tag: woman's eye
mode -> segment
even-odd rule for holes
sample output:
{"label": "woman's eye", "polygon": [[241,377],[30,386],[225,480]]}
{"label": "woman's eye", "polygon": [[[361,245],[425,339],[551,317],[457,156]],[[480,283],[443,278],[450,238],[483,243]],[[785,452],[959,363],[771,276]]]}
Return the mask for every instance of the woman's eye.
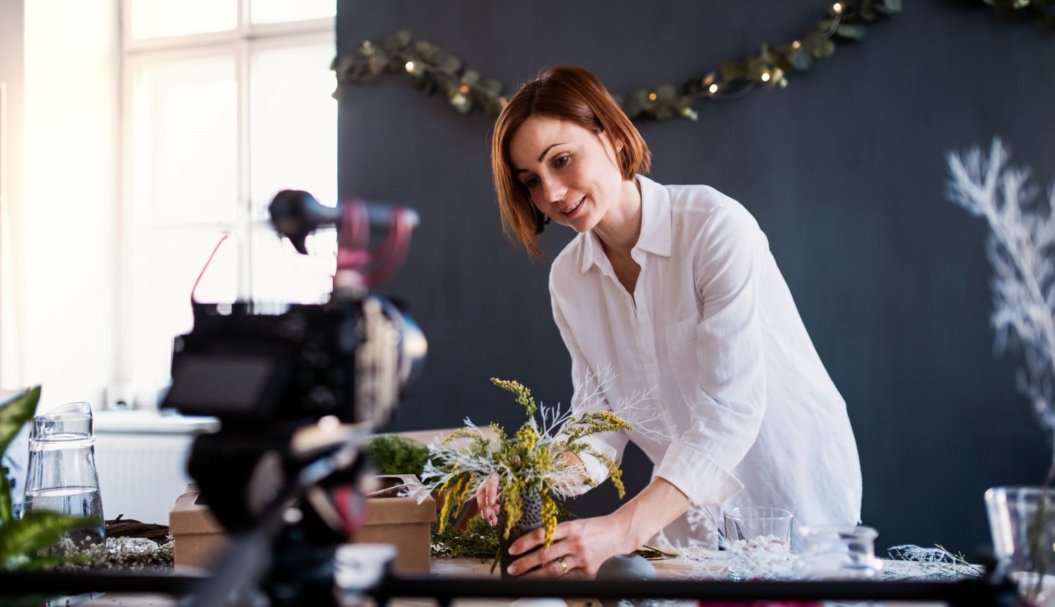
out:
{"label": "woman's eye", "polygon": [[553,163],[554,168],[560,168],[566,165],[570,160],[570,154],[564,154],[554,158]]}
{"label": "woman's eye", "polygon": [[538,185],[539,181],[538,177],[531,177],[523,182],[524,186],[529,189],[532,189]]}

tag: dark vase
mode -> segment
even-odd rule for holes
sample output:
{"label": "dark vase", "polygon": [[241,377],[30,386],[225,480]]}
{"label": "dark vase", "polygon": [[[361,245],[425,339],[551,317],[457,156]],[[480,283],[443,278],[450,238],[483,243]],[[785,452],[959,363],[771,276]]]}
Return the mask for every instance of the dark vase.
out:
{"label": "dark vase", "polygon": [[533,551],[515,556],[511,556],[508,551],[509,546],[517,539],[529,532],[542,526],[541,507],[541,494],[537,491],[521,491],[522,516],[518,522],[510,531],[508,540],[502,536],[505,526],[506,519],[504,511],[501,511],[498,518],[500,565],[501,579],[514,579],[519,576],[510,576],[507,572],[508,566],[516,560]]}

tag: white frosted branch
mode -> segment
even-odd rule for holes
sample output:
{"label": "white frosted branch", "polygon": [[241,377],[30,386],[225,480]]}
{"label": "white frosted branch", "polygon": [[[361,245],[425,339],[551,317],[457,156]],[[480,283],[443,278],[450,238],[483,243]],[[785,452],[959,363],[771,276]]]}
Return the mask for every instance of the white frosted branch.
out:
{"label": "white frosted branch", "polygon": [[996,346],[1004,349],[1008,335],[1013,335],[1022,349],[1025,363],[1017,386],[1032,402],[1038,418],[1047,432],[1055,432],[1055,262],[1052,258],[1055,248],[1055,184],[1049,192],[1047,204],[1037,201],[1037,190],[1031,183],[1028,169],[1007,166],[1009,154],[999,139],[994,139],[987,158],[976,147],[961,155],[950,152],[947,156],[950,175],[947,191],[948,198],[974,215],[985,218],[991,231],[986,251],[994,271],[993,288],[994,306],[991,321],[997,335]]}

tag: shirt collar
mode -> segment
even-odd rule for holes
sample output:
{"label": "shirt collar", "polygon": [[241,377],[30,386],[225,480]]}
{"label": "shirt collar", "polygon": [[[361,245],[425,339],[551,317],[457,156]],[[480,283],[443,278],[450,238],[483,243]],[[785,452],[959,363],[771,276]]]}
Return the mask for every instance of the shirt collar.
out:
{"label": "shirt collar", "polygon": [[[665,257],[669,257],[671,253],[671,205],[668,190],[660,184],[642,175],[637,175],[636,179],[640,189],[642,198],[642,219],[640,235],[634,248]],[[583,235],[585,244],[581,270],[585,274],[594,264],[603,267],[600,259],[606,259],[599,238],[591,231]]]}

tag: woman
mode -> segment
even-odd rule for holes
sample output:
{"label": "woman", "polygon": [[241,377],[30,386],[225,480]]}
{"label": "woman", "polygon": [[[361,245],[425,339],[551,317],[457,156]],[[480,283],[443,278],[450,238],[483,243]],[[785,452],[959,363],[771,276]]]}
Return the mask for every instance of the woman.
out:
{"label": "woman", "polygon": [[[553,315],[571,357],[574,384],[573,411],[584,408],[583,392],[609,369],[613,372],[603,386],[604,403],[633,424],[632,432],[605,434],[593,442],[596,449],[619,459],[628,439],[640,447],[655,465],[650,485],[610,515],[560,523],[550,549],[528,552],[543,542],[542,530],[527,534],[511,546],[511,554],[526,554],[509,566],[511,574],[592,576],[608,557],[633,551],[657,536],[677,544],[696,542],[715,547],[721,511],[732,506],[773,506],[792,510],[800,524],[856,524],[860,515],[861,479],[856,446],[844,402],[822,365],[759,227],[747,210],[734,200],[707,186],[663,186],[643,176],[650,168],[650,151],[637,130],[595,76],[579,68],[557,67],[522,87],[504,108],[495,125],[492,142],[492,169],[504,227],[537,258],[542,256],[536,237],[548,222],[568,226],[578,233],[551,265],[550,286]],[[476,495],[483,517],[494,526],[498,513],[497,484],[491,482]],[[588,456],[581,461],[596,483],[604,479],[605,468]]]}

